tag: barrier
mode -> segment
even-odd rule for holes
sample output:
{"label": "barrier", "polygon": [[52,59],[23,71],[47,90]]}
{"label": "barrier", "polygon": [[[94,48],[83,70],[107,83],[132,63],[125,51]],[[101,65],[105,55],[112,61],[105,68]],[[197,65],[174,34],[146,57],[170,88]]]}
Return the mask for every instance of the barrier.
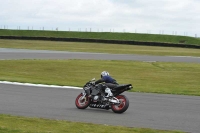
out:
{"label": "barrier", "polygon": [[0,36],[0,39],[7,39],[24,40],[37,40],[54,41],[58,41],[75,42],[86,42],[97,43],[101,43],[118,44],[122,44],[133,45],[150,46],[155,46],[170,47],[174,47],[189,48],[193,48],[200,49],[200,45],[187,44],[179,43],[178,44],[172,43],[156,42],[149,42],[135,41],[119,40],[110,40],[96,39],[92,39],[76,38],[64,38],[48,37],[38,37],[22,36]]}

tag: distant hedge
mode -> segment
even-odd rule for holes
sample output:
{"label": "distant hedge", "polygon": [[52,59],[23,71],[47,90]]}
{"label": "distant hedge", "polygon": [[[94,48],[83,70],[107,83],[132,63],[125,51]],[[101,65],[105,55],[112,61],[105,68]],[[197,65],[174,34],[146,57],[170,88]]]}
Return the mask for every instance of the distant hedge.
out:
{"label": "distant hedge", "polygon": [[89,42],[102,43],[117,44],[121,44],[136,45],[151,46],[155,46],[172,47],[176,47],[189,48],[193,48],[200,49],[200,45],[183,44],[181,43],[176,44],[174,43],[155,42],[136,41],[120,40],[115,40],[99,39],[93,39],[77,38],[69,38],[53,37],[38,37],[22,36],[0,36],[0,39],[8,39],[25,40],[38,40],[55,41],[59,41],[76,42]]}

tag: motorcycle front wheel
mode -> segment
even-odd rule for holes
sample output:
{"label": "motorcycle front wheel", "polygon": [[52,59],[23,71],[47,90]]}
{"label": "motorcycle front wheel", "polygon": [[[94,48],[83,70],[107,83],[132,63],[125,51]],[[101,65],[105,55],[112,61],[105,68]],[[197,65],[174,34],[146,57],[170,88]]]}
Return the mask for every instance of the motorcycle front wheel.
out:
{"label": "motorcycle front wheel", "polygon": [[119,95],[115,97],[120,101],[120,104],[115,104],[111,105],[111,108],[113,112],[117,113],[121,113],[125,112],[128,108],[129,106],[129,102],[128,98],[124,95]]}
{"label": "motorcycle front wheel", "polygon": [[78,109],[84,109],[88,107],[90,103],[90,98],[87,96],[85,96],[82,100],[83,94],[82,93],[78,95],[75,101],[75,104]]}

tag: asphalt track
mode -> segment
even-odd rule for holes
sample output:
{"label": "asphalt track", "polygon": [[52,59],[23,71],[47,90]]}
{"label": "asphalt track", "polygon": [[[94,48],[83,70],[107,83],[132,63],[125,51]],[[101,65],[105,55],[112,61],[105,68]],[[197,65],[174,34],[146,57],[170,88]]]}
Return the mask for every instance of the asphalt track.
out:
{"label": "asphalt track", "polygon": [[[121,114],[116,114],[109,110],[94,109],[88,108],[84,110],[80,110],[76,108],[74,103],[76,96],[83,90],[72,89],[40,87],[28,86],[14,85],[4,84],[0,84],[0,113],[3,114],[19,115],[21,116],[38,117],[65,120],[86,122],[93,123],[112,125],[120,125],[130,127],[138,127],[159,129],[166,130],[180,130],[195,133],[199,133],[200,129],[200,97],[194,96],[185,96],[173,95],[157,94],[135,93],[125,92],[124,94],[129,98],[130,104],[129,108],[125,113]],[[19,51],[12,49],[0,49],[0,59],[32,59],[36,57],[39,59],[51,59],[51,57],[54,59],[67,59],[74,57],[75,54],[77,58],[81,56],[77,53],[73,53],[65,54],[69,52],[37,51],[29,51],[23,50]],[[88,55],[80,59],[87,59],[86,57],[88,56],[92,56],[91,59],[94,59],[95,55],[105,55],[110,57],[103,56],[105,58],[99,57],[96,59],[104,59],[117,58],[114,56],[109,56],[109,54],[99,54],[79,53],[84,55]],[[181,60],[174,59],[173,60],[177,62],[190,62],[193,58],[192,56],[189,61],[187,59],[190,57],[182,57]],[[125,55],[119,56],[119,59],[123,60]],[[194,63],[196,60],[199,64],[199,58],[195,58]],[[154,59],[143,61],[159,61]],[[137,60],[130,56],[130,60]]]}
{"label": "asphalt track", "polygon": [[140,127],[157,129],[170,130],[179,130],[196,133],[200,132],[200,97],[187,96],[165,95],[156,94],[134,93],[123,93],[128,97],[130,101],[130,105],[128,109],[125,113],[121,114],[116,114],[109,110],[96,109],[88,108],[84,110],[77,109],[74,103],[76,96],[83,90],[71,89],[54,88],[40,87],[36,87],[16,85],[0,84],[0,113],[7,114],[32,117],[38,117],[54,119],[67,120],[110,125],[118,125],[130,127]]}
{"label": "asphalt track", "polygon": [[181,62],[200,63],[200,57],[193,57],[175,56],[158,56],[140,55],[120,54],[114,54],[98,53],[94,53],[74,52],[66,52],[58,51],[38,50],[34,50],[18,49],[14,49],[0,48],[0,59],[86,59],[105,60],[125,60],[144,61],[148,61],[152,62],[156,61],[161,62]]}

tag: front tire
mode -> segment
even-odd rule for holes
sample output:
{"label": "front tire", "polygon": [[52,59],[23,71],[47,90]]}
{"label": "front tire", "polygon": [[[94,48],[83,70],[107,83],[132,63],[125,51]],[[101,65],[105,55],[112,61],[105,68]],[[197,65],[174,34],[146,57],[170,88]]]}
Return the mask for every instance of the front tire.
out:
{"label": "front tire", "polygon": [[119,95],[115,97],[120,101],[120,104],[114,105],[116,104],[111,105],[111,108],[113,112],[117,113],[121,113],[125,112],[128,108],[129,106],[129,102],[128,98],[124,95]]}
{"label": "front tire", "polygon": [[90,103],[90,98],[88,96],[84,96],[86,97],[82,100],[81,99],[83,95],[82,93],[78,95],[75,101],[75,104],[78,109],[84,109],[88,107]]}

